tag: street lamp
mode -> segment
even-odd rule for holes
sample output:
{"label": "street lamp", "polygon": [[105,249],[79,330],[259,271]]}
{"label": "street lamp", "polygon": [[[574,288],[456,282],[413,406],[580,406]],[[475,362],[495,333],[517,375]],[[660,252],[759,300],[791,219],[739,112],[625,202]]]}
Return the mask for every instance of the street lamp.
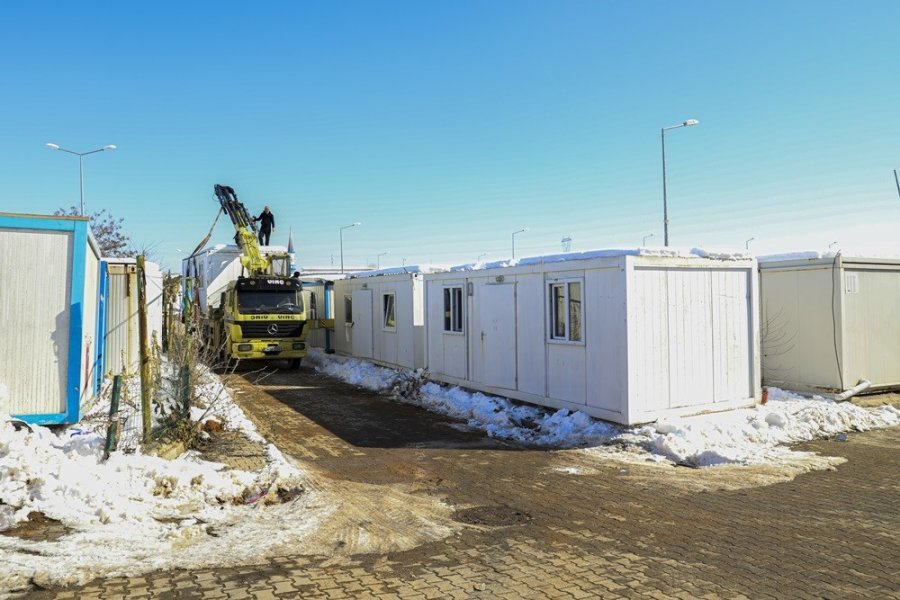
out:
{"label": "street lamp", "polygon": [[346,226],[340,227],[339,234],[340,232],[340,255],[341,273],[344,274],[344,268],[343,245],[343,230],[361,225],[361,222],[355,222],[351,224]]}
{"label": "street lamp", "polygon": [[380,269],[380,257],[389,254],[388,250],[384,252],[380,253],[377,255],[376,262],[376,269]]}
{"label": "street lamp", "polygon": [[47,143],[46,146],[51,149],[60,151],[75,155],[79,157],[80,183],[80,212],[81,216],[84,216],[84,197],[83,174],[83,157],[92,154],[116,149],[117,145],[107,145],[102,148],[86,152],[81,153],[62,148],[58,145],[54,143]]}
{"label": "street lamp", "polygon": [[529,231],[529,228],[525,227],[525,228],[519,230],[512,233],[512,259],[515,260],[515,237],[517,234]]}
{"label": "street lamp", "polygon": [[666,171],[665,136],[666,131],[683,127],[698,125],[699,121],[695,119],[688,119],[680,124],[661,128],[662,156],[663,178],[664,221],[664,245],[669,246],[668,226],[669,222],[667,212],[667,194]]}
{"label": "street lamp", "polygon": [[831,250],[834,246],[838,244],[838,241],[832,241],[828,246],[828,250]]}
{"label": "street lamp", "polygon": [[479,254],[476,260],[476,264],[481,263],[481,259],[486,256],[487,252]]}
{"label": "street lamp", "polygon": [[650,234],[642,237],[642,247],[646,247],[647,240],[655,236],[656,235],[652,233]]}
{"label": "street lamp", "polygon": [[755,240],[755,237],[751,237],[745,241],[745,249],[749,251],[750,243]]}

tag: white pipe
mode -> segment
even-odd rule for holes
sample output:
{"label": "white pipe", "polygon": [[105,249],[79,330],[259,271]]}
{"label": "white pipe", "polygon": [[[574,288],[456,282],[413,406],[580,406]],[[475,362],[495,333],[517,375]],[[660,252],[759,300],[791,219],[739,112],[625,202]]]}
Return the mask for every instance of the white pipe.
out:
{"label": "white pipe", "polygon": [[841,393],[834,396],[834,400],[838,402],[845,401],[854,396],[867,389],[871,386],[871,382],[866,379],[861,379],[857,385]]}

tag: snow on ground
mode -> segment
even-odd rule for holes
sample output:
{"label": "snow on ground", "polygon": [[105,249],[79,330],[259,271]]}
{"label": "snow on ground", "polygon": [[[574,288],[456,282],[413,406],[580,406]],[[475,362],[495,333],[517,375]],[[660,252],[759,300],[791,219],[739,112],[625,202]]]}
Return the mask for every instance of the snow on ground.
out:
{"label": "snow on ground", "polygon": [[845,432],[900,425],[900,410],[888,405],[870,409],[820,398],[810,399],[770,387],[768,403],[751,408],[679,418],[669,418],[644,426],[626,427],[594,419],[581,411],[555,410],[514,403],[505,399],[424,381],[422,372],[396,371],[356,359],[327,355],[317,349],[311,349],[308,361],[323,373],[371,390],[393,394],[396,398],[466,422],[470,427],[485,430],[489,436],[545,447],[584,448],[593,453],[609,452],[623,457],[623,447],[632,458],[694,466],[712,466],[726,464],[757,464],[789,460],[795,453],[785,445],[834,435]]}
{"label": "snow on ground", "polygon": [[[306,485],[306,474],[289,464],[276,447],[267,445],[268,466],[256,473],[225,469],[222,465],[201,460],[195,451],[171,461],[141,453],[137,430],[126,434],[119,449],[104,463],[105,423],[95,418],[109,411],[108,401],[93,408],[81,425],[56,431],[37,426],[15,428],[6,417],[0,415],[0,532],[27,520],[33,511],[60,522],[71,531],[56,541],[33,541],[0,534],[0,596],[28,585],[29,580],[44,584],[80,583],[100,575],[132,575],[156,569],[236,564],[254,561],[292,545],[315,528],[319,520],[332,510],[317,491]],[[198,389],[201,401],[211,404],[209,413],[255,440],[262,440],[252,424],[235,405],[219,379],[206,372]],[[278,493],[296,498],[281,505]],[[126,415],[127,422],[134,421],[134,415]]]}

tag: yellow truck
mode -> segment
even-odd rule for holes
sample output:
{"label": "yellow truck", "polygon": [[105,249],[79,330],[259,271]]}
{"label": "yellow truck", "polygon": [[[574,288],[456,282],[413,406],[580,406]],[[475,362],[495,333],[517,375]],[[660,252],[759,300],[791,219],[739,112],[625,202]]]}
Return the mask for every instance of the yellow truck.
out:
{"label": "yellow truck", "polygon": [[199,313],[199,326],[207,349],[229,364],[246,359],[272,360],[277,359],[287,360],[291,368],[298,368],[306,354],[307,317],[300,281],[290,277],[290,256],[283,252],[263,252],[257,242],[255,223],[231,187],[216,184],[214,189],[222,210],[231,218],[236,230],[235,241],[241,254],[229,256],[227,250],[234,247],[219,246],[207,251],[195,251],[185,262],[183,269],[187,296]]}

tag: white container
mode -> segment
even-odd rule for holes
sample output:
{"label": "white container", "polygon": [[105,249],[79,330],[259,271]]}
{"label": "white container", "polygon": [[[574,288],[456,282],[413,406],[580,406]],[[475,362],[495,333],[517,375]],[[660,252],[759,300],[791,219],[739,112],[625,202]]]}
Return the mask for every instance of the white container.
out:
{"label": "white container", "polygon": [[[226,245],[220,244],[200,251],[182,261],[182,276],[195,278],[194,291],[202,313],[206,313],[208,307],[218,307],[221,293],[225,291],[227,285],[245,273],[240,261],[243,252],[235,245]],[[290,265],[292,258],[288,261],[281,261],[273,266],[273,273],[283,276],[291,276]],[[260,248],[262,255],[281,254],[287,253],[287,248],[282,246],[264,246]]]}
{"label": "white container", "polygon": [[682,415],[754,405],[760,394],[756,261],[748,257],[719,260],[688,255],[658,256],[639,250],[612,250],[525,259],[515,266],[452,271],[425,275],[426,364],[431,379],[541,405],[583,411],[593,416],[624,424],[649,422],[664,416]]}
{"label": "white container", "polygon": [[383,365],[396,368],[418,369],[424,367],[424,322],[423,277],[417,267],[410,266],[404,271],[395,269],[358,273],[347,279],[334,281],[334,315],[335,325],[333,342],[334,348],[338,353],[365,359]]}
{"label": "white container", "polygon": [[869,380],[874,391],[900,387],[900,260],[809,253],[760,258],[760,272],[762,355],[763,384],[804,392],[837,393],[853,387],[861,380]]}
{"label": "white container", "polygon": [[0,334],[0,385],[6,389],[0,414],[9,414],[31,423],[44,424],[76,423],[79,419],[81,405],[96,394],[99,358],[102,354],[102,330],[98,331],[100,259],[96,243],[90,232],[88,218],[81,217],[45,216],[0,213],[0,321],[4,324]]}
{"label": "white container", "polygon": [[[104,258],[103,262],[106,268],[107,278],[105,341],[104,374],[114,375],[127,373],[134,374],[139,370],[139,343],[138,294],[135,258]],[[158,264],[146,261],[145,265],[148,337],[151,343],[161,344],[163,304],[162,300],[163,276]]]}

